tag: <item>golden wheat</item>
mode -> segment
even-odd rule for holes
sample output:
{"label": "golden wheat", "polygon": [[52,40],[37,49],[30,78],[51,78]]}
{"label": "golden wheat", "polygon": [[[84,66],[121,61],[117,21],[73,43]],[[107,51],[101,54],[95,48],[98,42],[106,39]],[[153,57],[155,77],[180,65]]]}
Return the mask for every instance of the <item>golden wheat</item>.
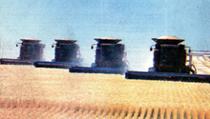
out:
{"label": "golden wheat", "polygon": [[[156,81],[134,80],[126,80],[123,76],[119,75],[93,74],[73,74],[68,72],[68,70],[41,68],[35,68],[31,66],[0,65],[0,118],[5,119],[38,119],[74,119],[78,118],[87,119],[101,118],[110,119],[139,119],[137,118],[146,119],[210,119],[210,85],[205,83],[190,83],[166,81]],[[201,59],[195,58],[199,61]],[[201,64],[197,63],[197,65],[202,65]]]}

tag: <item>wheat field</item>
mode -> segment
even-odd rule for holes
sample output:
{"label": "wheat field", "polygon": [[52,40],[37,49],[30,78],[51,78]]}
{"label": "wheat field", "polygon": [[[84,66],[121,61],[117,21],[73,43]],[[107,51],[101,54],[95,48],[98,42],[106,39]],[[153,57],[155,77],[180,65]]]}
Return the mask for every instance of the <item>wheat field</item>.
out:
{"label": "wheat field", "polygon": [[[210,84],[204,83],[190,83],[166,81],[157,81],[135,80],[127,80],[121,75],[99,74],[78,74],[69,73],[68,70],[43,68],[35,68],[32,66],[4,65],[0,65],[0,118],[3,119],[210,119]],[[206,73],[210,74],[209,59],[205,57],[195,57],[193,62],[198,68],[198,73]]]}

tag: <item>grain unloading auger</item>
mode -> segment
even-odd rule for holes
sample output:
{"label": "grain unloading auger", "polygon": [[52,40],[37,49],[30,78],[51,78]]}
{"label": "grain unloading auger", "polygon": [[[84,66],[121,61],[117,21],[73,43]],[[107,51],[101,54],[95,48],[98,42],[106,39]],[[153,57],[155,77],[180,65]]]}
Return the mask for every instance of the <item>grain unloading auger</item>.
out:
{"label": "grain unloading auger", "polygon": [[[95,38],[95,39],[97,42],[95,61],[95,63],[93,63],[91,67],[72,67],[68,70],[70,70],[70,72],[83,73],[101,73],[120,74],[124,74],[127,68],[127,64],[125,59],[124,44],[120,44],[121,39],[117,39],[113,38],[104,37],[102,38]],[[92,50],[95,44],[91,46]]]}
{"label": "grain unloading auger", "polygon": [[20,54],[18,58],[17,59],[3,58],[0,59],[0,64],[7,64],[24,65],[31,65],[36,61],[43,60],[43,50],[45,46],[45,45],[40,43],[40,40],[33,39],[27,38],[23,39],[19,39],[23,42],[16,44],[17,47],[20,43]]}
{"label": "grain unloading auger", "polygon": [[133,79],[154,80],[164,80],[175,81],[196,82],[205,82],[210,83],[210,75],[196,74],[196,69],[194,65],[192,63],[192,57],[190,48],[180,43],[184,41],[183,39],[178,39],[177,37],[169,36],[163,36],[159,38],[153,38],[152,40],[156,42],[155,47],[151,47],[150,50],[154,50],[153,68],[149,68],[149,72],[133,71],[127,71],[125,75],[127,79]]}
{"label": "grain unloading auger", "polygon": [[56,46],[52,45],[52,47],[55,47],[55,56],[54,60],[50,61],[38,61],[34,63],[34,66],[37,67],[55,68],[68,68],[74,66],[79,66],[81,62],[80,54],[79,51],[79,47],[76,43],[76,40],[59,39],[56,39]]}

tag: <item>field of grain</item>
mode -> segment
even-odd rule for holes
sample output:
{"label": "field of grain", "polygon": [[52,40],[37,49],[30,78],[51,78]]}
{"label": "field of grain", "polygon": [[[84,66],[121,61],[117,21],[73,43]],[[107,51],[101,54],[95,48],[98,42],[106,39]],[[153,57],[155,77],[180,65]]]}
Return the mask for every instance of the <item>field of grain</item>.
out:
{"label": "field of grain", "polygon": [[[123,76],[119,75],[95,74],[74,74],[67,72],[69,70],[41,68],[35,68],[31,66],[0,65],[0,118],[5,119],[93,119],[97,118],[112,119],[138,119],[136,118],[147,119],[210,119],[210,84],[204,83],[189,83],[165,81],[126,80]],[[203,56],[194,58],[195,65],[199,67],[198,72],[210,74],[209,59],[205,59]]]}

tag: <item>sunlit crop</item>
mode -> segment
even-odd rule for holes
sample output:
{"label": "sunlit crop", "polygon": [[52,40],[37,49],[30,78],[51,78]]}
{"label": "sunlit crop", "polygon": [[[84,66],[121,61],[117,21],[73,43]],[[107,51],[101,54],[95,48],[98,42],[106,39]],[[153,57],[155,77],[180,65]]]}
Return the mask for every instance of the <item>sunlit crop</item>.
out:
{"label": "sunlit crop", "polygon": [[36,68],[29,66],[0,65],[0,118],[15,119],[70,119],[91,119],[98,118],[113,119],[130,118],[135,119],[140,118],[157,119],[170,118],[176,119],[181,118],[192,119],[210,119],[210,85],[206,83],[190,83],[166,81],[156,81],[134,80],[127,80],[121,75],[91,74],[73,74],[68,72],[68,70],[56,69]]}

